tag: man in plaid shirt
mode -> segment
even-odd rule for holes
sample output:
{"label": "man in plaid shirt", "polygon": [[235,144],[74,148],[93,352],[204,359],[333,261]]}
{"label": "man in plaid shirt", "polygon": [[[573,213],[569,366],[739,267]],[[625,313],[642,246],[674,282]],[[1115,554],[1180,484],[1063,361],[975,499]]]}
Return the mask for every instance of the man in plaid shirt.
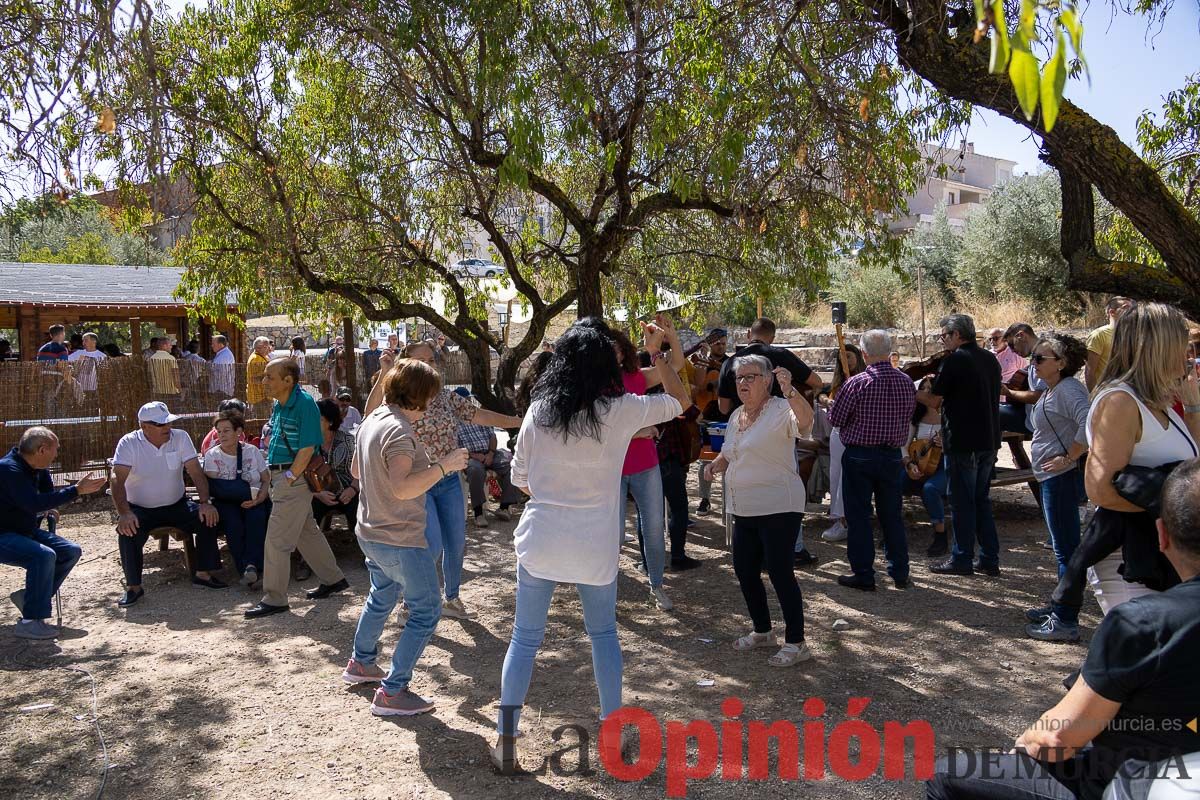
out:
{"label": "man in plaid shirt", "polygon": [[838,428],[845,450],[842,462],[842,486],[848,530],[847,547],[852,574],[838,577],[839,585],[869,591],[875,590],[875,552],[871,521],[871,502],[873,497],[882,528],[889,575],[900,590],[909,587],[909,557],[902,515],[903,470],[900,451],[908,442],[915,403],[914,382],[890,364],[891,336],[884,330],[870,330],[860,338],[860,347],[868,368],[843,384],[829,413],[830,424]]}
{"label": "man in plaid shirt", "polygon": [[[487,528],[488,522],[484,510],[487,497],[487,470],[493,471],[501,490],[500,507],[491,514],[497,519],[507,521],[511,519],[510,506],[520,501],[520,492],[511,484],[510,469],[511,453],[497,449],[497,440],[493,429],[485,426],[460,421],[457,435],[458,446],[467,450],[469,457],[465,471],[473,514],[474,523],[477,528]],[[454,391],[467,397],[471,396],[464,386]]]}

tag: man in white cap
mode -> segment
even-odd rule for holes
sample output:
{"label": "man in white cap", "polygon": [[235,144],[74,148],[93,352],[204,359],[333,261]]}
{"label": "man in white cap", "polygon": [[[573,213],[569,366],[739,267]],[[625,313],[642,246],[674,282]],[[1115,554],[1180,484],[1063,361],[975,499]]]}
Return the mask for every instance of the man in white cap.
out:
{"label": "man in white cap", "polygon": [[[151,530],[165,526],[174,527],[195,538],[196,561],[191,583],[216,590],[227,585],[213,575],[221,566],[215,527],[220,519],[217,510],[210,502],[209,487],[192,440],[186,431],[172,429],[172,423],[180,417],[170,413],[165,403],[157,401],[144,404],[138,412],[139,429],[123,436],[117,445],[113,459],[112,497],[119,516],[117,528],[121,560],[127,589],[117,604],[122,608],[137,603],[144,595],[142,581],[143,549]],[[199,493],[199,504],[186,499],[183,475],[185,469]]]}

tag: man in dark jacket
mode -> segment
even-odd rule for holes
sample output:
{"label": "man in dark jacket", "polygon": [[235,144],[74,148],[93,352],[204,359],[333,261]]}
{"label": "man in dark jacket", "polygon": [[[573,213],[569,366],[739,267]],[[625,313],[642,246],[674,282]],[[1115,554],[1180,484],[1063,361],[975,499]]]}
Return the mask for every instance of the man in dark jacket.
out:
{"label": "man in dark jacket", "polygon": [[103,487],[105,480],[87,475],[74,486],[55,489],[48,468],[57,458],[59,442],[55,434],[46,427],[27,428],[16,447],[0,460],[0,562],[26,569],[26,588],[13,593],[12,598],[22,613],[15,635],[22,638],[51,639],[58,635],[58,630],[44,621],[51,615],[51,600],[83,552],[77,544],[40,528],[40,518],[81,495],[92,493]]}

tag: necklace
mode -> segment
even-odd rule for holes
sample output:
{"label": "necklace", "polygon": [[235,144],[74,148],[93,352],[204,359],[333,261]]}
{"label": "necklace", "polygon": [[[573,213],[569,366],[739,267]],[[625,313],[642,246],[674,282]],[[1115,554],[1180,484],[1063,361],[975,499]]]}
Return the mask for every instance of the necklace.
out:
{"label": "necklace", "polygon": [[766,405],[765,403],[758,407],[755,411],[749,412],[745,406],[743,406],[743,413],[739,416],[738,427],[739,433],[745,432],[750,427],[757,421]]}

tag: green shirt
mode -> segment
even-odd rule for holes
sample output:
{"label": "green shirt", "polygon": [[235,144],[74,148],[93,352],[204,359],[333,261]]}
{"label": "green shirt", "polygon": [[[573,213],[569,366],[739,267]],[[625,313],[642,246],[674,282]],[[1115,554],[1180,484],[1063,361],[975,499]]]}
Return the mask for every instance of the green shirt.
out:
{"label": "green shirt", "polygon": [[320,423],[320,413],[315,400],[297,385],[286,403],[275,402],[269,423],[271,430],[267,460],[270,465],[290,464],[301,449],[320,446],[324,441]]}

